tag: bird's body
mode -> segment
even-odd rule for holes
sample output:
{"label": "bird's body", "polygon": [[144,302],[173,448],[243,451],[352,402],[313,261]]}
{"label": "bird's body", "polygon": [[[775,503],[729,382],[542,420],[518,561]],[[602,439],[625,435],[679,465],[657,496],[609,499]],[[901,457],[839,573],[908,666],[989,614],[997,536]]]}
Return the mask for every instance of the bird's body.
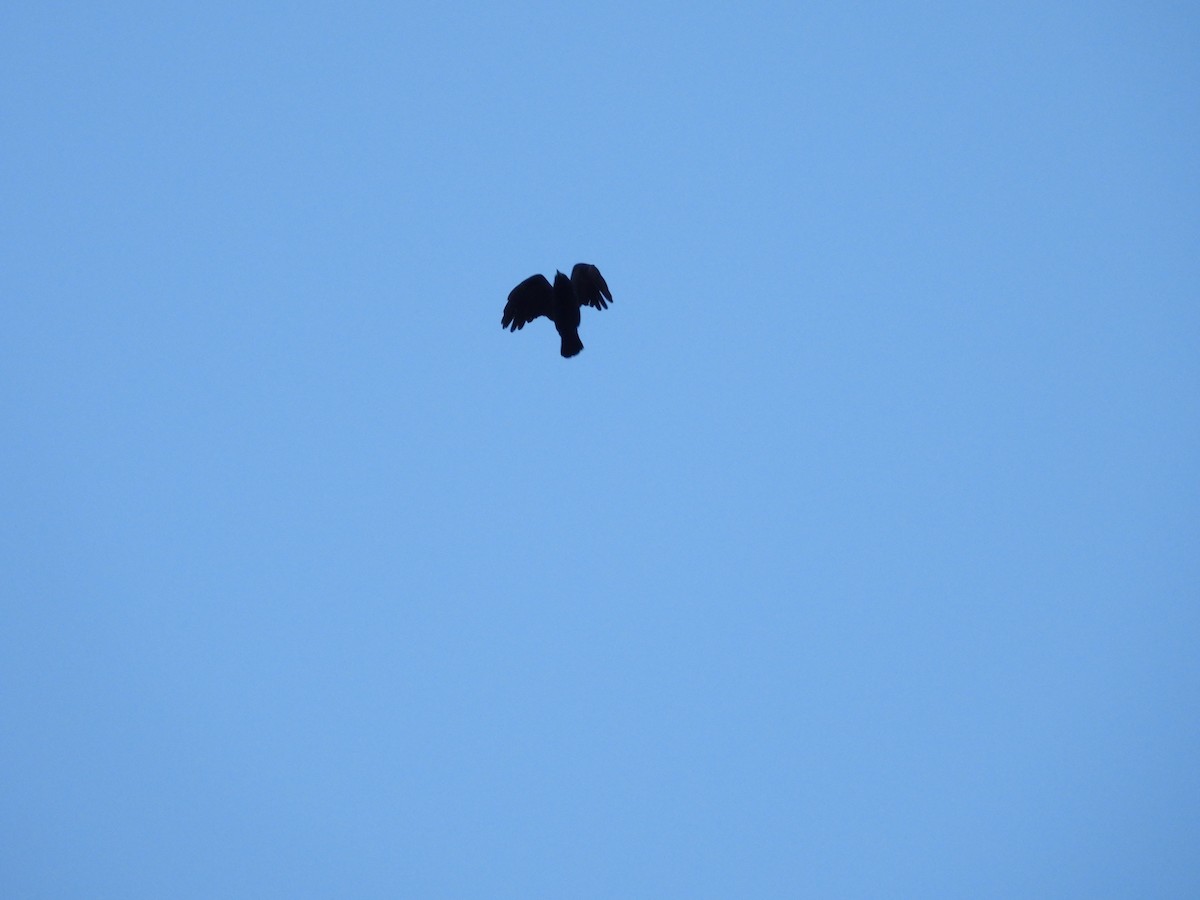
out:
{"label": "bird's body", "polygon": [[556,271],[553,287],[554,303],[552,320],[561,339],[561,355],[565,358],[569,358],[579,353],[584,348],[577,330],[581,321],[580,307],[570,280],[561,271]]}
{"label": "bird's body", "polygon": [[543,315],[553,321],[561,339],[561,355],[565,358],[573,357],[584,349],[577,330],[581,321],[580,306],[585,305],[604,310],[612,299],[612,295],[598,269],[588,263],[578,263],[573,267],[570,279],[559,270],[552,285],[543,275],[534,275],[520,283],[510,292],[502,317],[502,326],[512,331],[521,329],[530,321]]}

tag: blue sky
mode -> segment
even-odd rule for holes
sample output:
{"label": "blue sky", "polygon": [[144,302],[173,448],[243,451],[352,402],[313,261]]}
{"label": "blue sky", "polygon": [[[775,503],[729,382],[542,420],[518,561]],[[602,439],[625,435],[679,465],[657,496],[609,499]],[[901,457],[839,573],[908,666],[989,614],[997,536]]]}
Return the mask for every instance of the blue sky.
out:
{"label": "blue sky", "polygon": [[[0,14],[0,422],[0,611],[0,892],[12,897],[1188,897],[1200,894],[1200,516],[1200,359],[1200,17],[1187,3],[355,4],[8,4]],[[583,355],[563,361],[547,321],[508,335],[498,321],[512,285],[582,260],[601,267],[616,303],[582,315]]]}

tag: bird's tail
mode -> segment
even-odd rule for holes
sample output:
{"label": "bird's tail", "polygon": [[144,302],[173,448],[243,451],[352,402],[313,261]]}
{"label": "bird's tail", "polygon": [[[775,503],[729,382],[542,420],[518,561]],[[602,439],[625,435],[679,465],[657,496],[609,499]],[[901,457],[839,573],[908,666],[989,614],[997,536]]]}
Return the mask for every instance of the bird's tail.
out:
{"label": "bird's tail", "polygon": [[567,334],[563,334],[561,344],[561,353],[562,357],[567,358],[573,357],[583,350],[584,346],[577,332]]}

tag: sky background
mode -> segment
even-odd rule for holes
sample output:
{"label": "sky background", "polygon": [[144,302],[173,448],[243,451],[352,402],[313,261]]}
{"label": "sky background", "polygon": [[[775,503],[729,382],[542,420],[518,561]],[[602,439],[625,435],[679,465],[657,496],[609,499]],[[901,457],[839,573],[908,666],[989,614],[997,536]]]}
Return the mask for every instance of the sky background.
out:
{"label": "sky background", "polygon": [[[0,15],[0,892],[7,897],[1198,897],[1200,881],[1200,10],[1187,3],[439,3],[5,3]],[[583,313],[584,354],[565,361],[545,319],[511,335],[498,325],[506,294],[520,280],[583,260],[601,267],[616,303]]]}

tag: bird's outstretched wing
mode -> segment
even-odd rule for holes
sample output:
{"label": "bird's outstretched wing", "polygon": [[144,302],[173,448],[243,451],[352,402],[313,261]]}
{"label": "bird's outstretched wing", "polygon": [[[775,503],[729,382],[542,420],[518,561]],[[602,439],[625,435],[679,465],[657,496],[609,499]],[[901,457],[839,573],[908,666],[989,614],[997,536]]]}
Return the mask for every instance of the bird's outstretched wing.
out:
{"label": "bird's outstretched wing", "polygon": [[537,274],[521,282],[509,294],[502,318],[502,327],[514,331],[522,328],[529,322],[542,315],[552,318],[553,302],[553,287],[543,274]]}
{"label": "bird's outstretched wing", "polygon": [[613,300],[612,295],[603,277],[595,265],[584,263],[578,263],[573,267],[570,279],[580,303],[598,309],[606,309],[609,302]]}

